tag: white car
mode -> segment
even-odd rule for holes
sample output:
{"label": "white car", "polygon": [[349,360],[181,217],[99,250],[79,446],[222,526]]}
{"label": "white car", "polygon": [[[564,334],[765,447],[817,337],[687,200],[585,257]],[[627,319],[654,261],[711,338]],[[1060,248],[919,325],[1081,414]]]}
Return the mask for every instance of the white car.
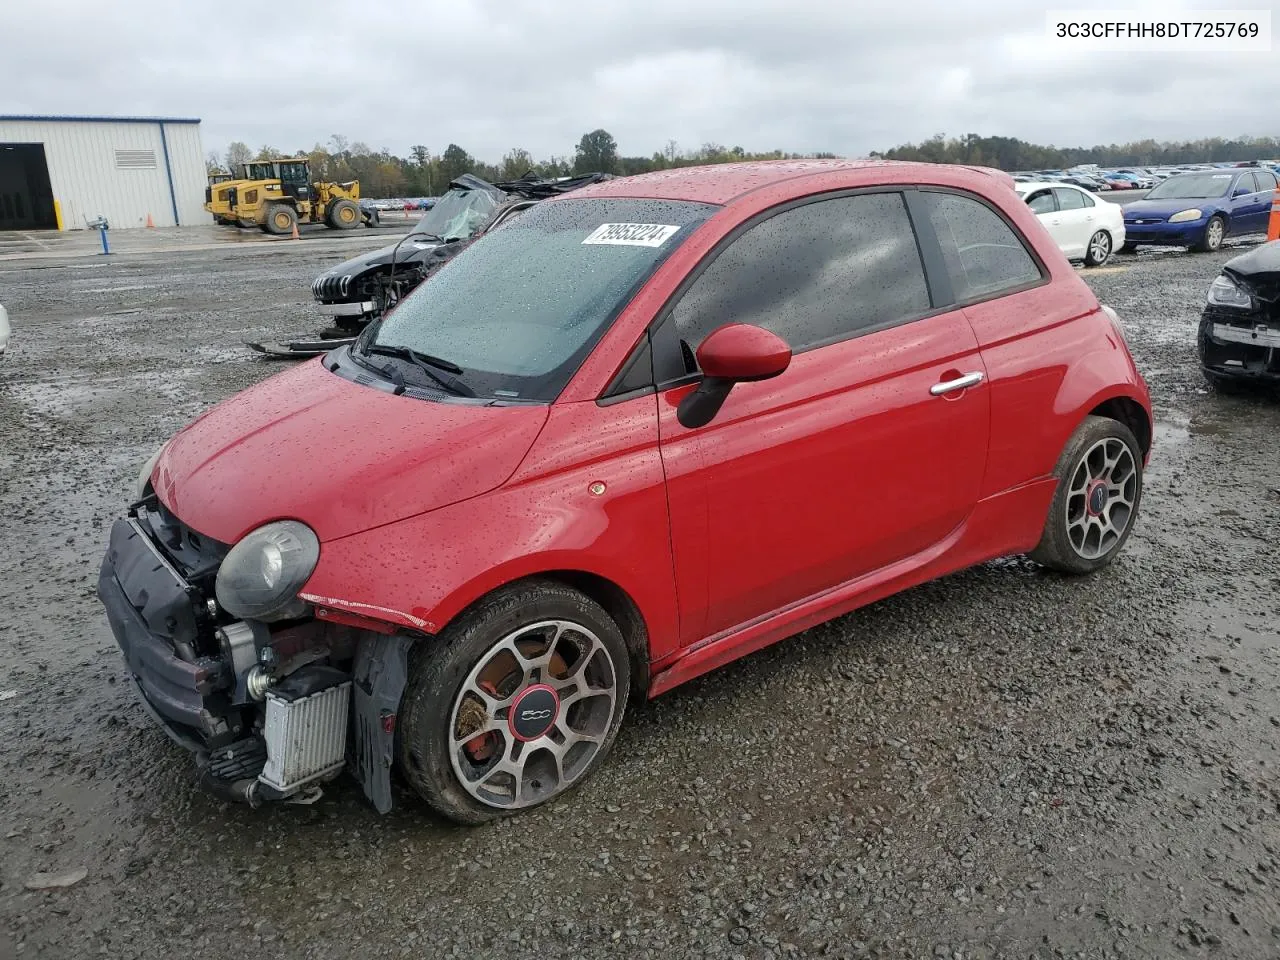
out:
{"label": "white car", "polygon": [[1106,201],[1081,188],[1058,182],[1015,183],[1016,191],[1028,204],[1069,260],[1082,260],[1086,266],[1099,266],[1107,262],[1113,251],[1124,246],[1125,230],[1121,205]]}
{"label": "white car", "polygon": [[5,354],[10,336],[10,325],[7,313],[3,305],[0,305],[0,358]]}

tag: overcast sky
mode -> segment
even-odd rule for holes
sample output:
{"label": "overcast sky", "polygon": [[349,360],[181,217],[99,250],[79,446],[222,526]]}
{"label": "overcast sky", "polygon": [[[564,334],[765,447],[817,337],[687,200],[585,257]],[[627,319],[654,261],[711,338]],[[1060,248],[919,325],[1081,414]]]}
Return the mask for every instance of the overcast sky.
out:
{"label": "overcast sky", "polygon": [[[1050,44],[1044,33],[1048,9],[1099,7],[1093,0],[1073,4],[978,0],[606,0],[600,3],[510,0],[340,0],[243,6],[171,0],[5,2],[3,55],[0,59],[0,113],[134,114],[200,117],[205,148],[220,150],[235,139],[285,150],[308,148],[335,133],[401,154],[420,142],[437,154],[452,141],[490,162],[517,145],[537,156],[569,155],[582,133],[602,126],[615,136],[624,155],[649,155],[672,139],[685,149],[712,142],[763,150],[828,151],[853,157],[938,133],[1003,135],[1062,146],[1155,139],[1280,134],[1280,46],[1269,53],[1085,53]],[[1241,8],[1274,9],[1277,0],[1120,2],[1115,6],[1161,12]]]}

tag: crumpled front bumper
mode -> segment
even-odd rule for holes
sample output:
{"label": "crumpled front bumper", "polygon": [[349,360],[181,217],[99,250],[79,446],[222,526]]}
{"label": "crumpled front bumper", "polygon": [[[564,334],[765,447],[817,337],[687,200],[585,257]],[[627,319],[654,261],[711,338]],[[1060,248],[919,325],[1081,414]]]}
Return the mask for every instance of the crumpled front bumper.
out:
{"label": "crumpled front bumper", "polygon": [[1198,338],[1198,350],[1202,368],[1211,374],[1245,379],[1280,382],[1280,305],[1272,305],[1272,315],[1257,311],[1247,313],[1209,306],[1203,311]]}
{"label": "crumpled front bumper", "polygon": [[178,645],[194,646],[197,630],[199,594],[163,556],[135,519],[118,519],[112,527],[109,546],[100,567],[98,589],[112,631],[122,651],[131,676],[148,709],[175,741],[193,750],[219,745],[238,733],[239,721],[221,690],[229,682],[225,666],[219,659],[178,655]]}

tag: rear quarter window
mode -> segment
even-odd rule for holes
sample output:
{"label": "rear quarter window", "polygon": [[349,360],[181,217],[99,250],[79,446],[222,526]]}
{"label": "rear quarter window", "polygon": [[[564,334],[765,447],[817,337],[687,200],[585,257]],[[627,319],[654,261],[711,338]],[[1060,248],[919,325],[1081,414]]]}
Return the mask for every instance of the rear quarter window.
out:
{"label": "rear quarter window", "polygon": [[1021,236],[1002,216],[981,200],[970,195],[925,190],[922,194],[933,227],[939,241],[956,300],[961,303],[987,299],[1036,285],[1045,279],[1040,266]]}

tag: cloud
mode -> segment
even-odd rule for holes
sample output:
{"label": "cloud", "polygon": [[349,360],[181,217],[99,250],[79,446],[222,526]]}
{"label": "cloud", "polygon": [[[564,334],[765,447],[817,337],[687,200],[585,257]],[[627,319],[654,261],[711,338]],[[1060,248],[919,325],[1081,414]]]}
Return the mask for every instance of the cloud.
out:
{"label": "cloud", "polygon": [[[199,115],[206,147],[221,150],[233,138],[294,151],[338,134],[402,154],[419,142],[439,153],[451,141],[490,161],[517,145],[539,156],[568,155],[583,132],[602,126],[614,134],[624,155],[648,155],[673,138],[684,148],[714,142],[756,149],[825,150],[853,156],[942,132],[996,134],[1061,145],[1241,134],[1274,135],[1280,80],[1273,53],[1089,53],[1046,41],[1045,6],[990,0],[979,7],[935,0],[838,4],[825,0],[616,0],[592,7],[560,0],[454,0],[448,4],[322,0],[269,12],[203,5],[184,0],[47,0],[6,10],[6,34],[31,40],[7,46],[0,67],[5,112]],[[1188,4],[1137,0],[1124,5],[1168,12],[1186,9]],[[1235,4],[1203,1],[1195,9],[1229,8]]]}

